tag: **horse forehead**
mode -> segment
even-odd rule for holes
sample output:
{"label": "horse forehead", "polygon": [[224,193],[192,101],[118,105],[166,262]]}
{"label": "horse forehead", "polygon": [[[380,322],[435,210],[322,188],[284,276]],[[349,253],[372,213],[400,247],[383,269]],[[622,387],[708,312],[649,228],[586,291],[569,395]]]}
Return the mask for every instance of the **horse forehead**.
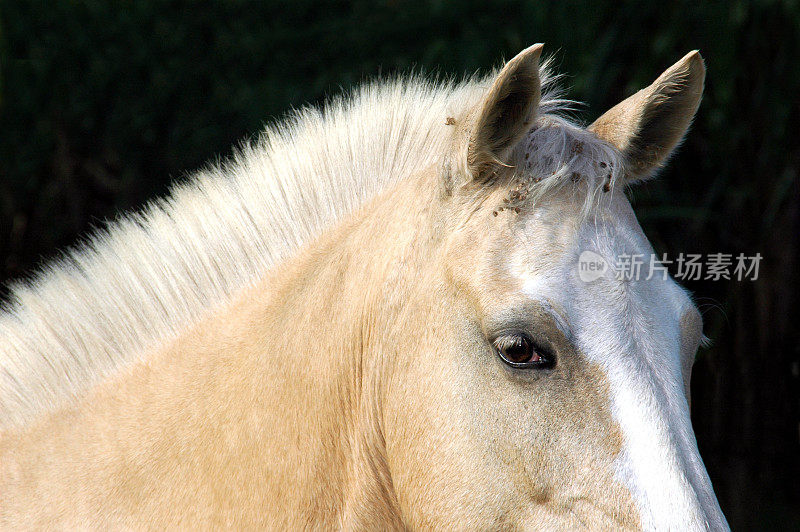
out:
{"label": "horse forehead", "polygon": [[514,276],[540,287],[542,278],[557,279],[557,284],[561,287],[564,280],[578,273],[578,262],[582,253],[588,251],[598,255],[609,264],[617,264],[619,257],[632,256],[648,258],[653,249],[639,226],[627,200],[623,198],[608,198],[607,207],[585,216],[581,214],[579,202],[571,201],[556,201],[534,208],[532,213],[519,222],[516,242],[513,243],[514,252],[511,256],[511,269]]}
{"label": "horse forehead", "polygon": [[[575,335],[588,334],[596,338],[601,327],[609,338],[629,339],[635,334],[647,351],[670,351],[677,339],[681,317],[687,308],[688,295],[671,279],[657,272],[648,279],[653,248],[640,227],[626,199],[610,200],[608,209],[580,220],[553,221],[570,210],[561,205],[554,205],[535,212],[522,226],[523,239],[511,261],[511,272],[519,281],[524,296],[546,302],[556,309]],[[587,251],[612,266],[623,278],[607,275],[601,278],[588,280],[580,275],[581,261]],[[635,350],[632,345],[617,345],[617,349]],[[626,267],[628,271],[620,271],[620,267]]]}

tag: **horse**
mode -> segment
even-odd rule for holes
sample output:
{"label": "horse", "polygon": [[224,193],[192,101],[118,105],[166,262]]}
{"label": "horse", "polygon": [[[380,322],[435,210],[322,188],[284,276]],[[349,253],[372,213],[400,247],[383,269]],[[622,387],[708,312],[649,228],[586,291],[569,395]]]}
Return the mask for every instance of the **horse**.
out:
{"label": "horse", "polygon": [[612,265],[621,254],[655,256],[625,194],[625,188],[653,176],[684,138],[701,100],[706,70],[699,51],[690,52],[646,87],[607,111],[587,128],[569,117],[572,101],[565,98],[538,44],[525,49],[489,76],[430,82],[419,75],[369,83],[318,108],[302,108],[218,165],[206,168],[142,211],[117,220],[26,282],[17,283],[0,319],[0,522],[4,528],[484,529],[728,529],[691,430],[690,369],[703,335],[701,317],[689,294],[669,276],[625,277],[606,272],[588,280],[582,274],[580,256],[589,251]]}

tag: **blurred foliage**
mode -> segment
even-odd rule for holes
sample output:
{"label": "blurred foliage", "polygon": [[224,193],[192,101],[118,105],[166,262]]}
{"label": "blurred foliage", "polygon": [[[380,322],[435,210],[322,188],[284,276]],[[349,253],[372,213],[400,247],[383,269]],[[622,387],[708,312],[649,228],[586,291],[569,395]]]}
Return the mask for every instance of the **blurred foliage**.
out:
{"label": "blurred foliage", "polygon": [[220,155],[293,106],[317,102],[366,78],[413,70],[454,76],[488,69],[533,42],[545,42],[571,89],[570,95],[587,103],[586,122],[651,80],[691,49],[700,48],[708,64],[707,93],[687,142],[659,179],[637,187],[631,193],[639,216],[658,252],[726,252],[764,255],[758,282],[690,282],[714,345],[700,353],[693,380],[693,415],[699,444],[723,507],[735,529],[800,527],[800,476],[799,409],[800,337],[797,326],[800,213],[798,122],[800,85],[800,6],[797,1],[755,1],[647,3],[603,0],[595,2],[379,1],[295,1],[290,3],[243,0],[212,1],[0,0],[0,280],[20,276],[103,220],[165,192],[170,181]]}

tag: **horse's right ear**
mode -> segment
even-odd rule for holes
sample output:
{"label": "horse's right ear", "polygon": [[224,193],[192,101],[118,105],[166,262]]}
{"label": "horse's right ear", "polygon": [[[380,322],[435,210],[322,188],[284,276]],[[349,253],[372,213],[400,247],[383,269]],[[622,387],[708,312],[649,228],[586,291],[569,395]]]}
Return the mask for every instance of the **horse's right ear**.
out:
{"label": "horse's right ear", "polygon": [[541,95],[541,84],[539,74],[539,61],[543,44],[536,44],[524,50],[512,59],[502,68],[476,110],[475,117],[469,139],[467,162],[471,175],[476,179],[484,178],[493,165],[505,165],[508,154],[530,128],[536,113]]}

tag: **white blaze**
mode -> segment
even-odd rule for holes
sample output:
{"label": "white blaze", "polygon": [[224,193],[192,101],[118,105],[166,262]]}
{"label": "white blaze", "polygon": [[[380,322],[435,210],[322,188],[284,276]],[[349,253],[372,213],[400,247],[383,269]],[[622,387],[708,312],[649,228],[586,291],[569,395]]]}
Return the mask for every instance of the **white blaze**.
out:
{"label": "white blaze", "polygon": [[691,308],[691,300],[677,284],[658,273],[648,280],[645,266],[639,280],[619,280],[607,271],[581,271],[581,264],[587,262],[614,265],[621,254],[642,254],[647,266],[652,249],[633,216],[627,200],[619,199],[614,217],[591,218],[581,226],[573,243],[577,248],[562,255],[559,264],[546,271],[541,262],[528,256],[527,269],[519,259],[514,269],[523,279],[525,292],[532,298],[553,302],[564,311],[576,347],[589,359],[604,368],[610,385],[612,414],[623,432],[624,444],[616,463],[618,480],[629,488],[638,507],[643,527],[649,530],[727,530],[728,526],[720,509],[695,441],[681,368],[681,339],[680,320],[683,312]]}

